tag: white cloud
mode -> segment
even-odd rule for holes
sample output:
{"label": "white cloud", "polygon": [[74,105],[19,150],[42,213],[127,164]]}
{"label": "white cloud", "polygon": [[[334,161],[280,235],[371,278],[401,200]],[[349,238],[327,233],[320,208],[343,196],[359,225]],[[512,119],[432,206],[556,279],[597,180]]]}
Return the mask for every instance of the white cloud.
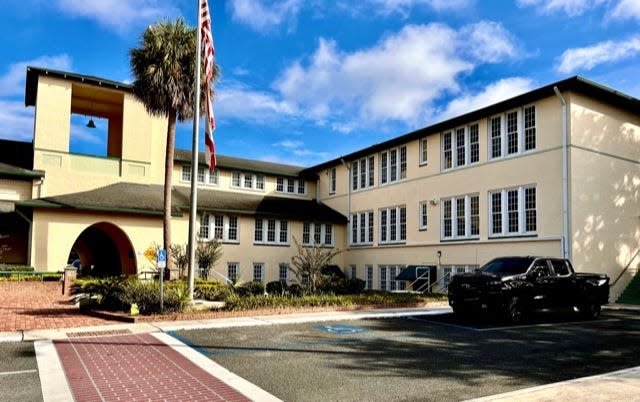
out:
{"label": "white cloud", "polygon": [[[314,118],[324,125],[328,119],[332,127],[338,131],[347,132],[355,128],[392,120],[403,122],[411,125],[422,124],[438,98],[459,91],[457,80],[460,74],[469,73],[479,64],[500,61],[515,55],[515,47],[507,31],[498,24],[489,22],[483,22],[464,27],[458,31],[441,24],[417,25],[407,25],[399,32],[385,38],[373,47],[349,53],[341,51],[334,41],[320,39],[318,47],[306,65],[300,60],[287,68],[273,86],[288,104],[296,105],[304,115]],[[478,46],[485,46],[485,54],[476,51]]]}
{"label": "white cloud", "polygon": [[451,101],[440,116],[443,120],[473,111],[527,92],[533,89],[535,84],[532,80],[520,77],[514,77],[510,78],[502,79],[487,86],[480,92],[475,94],[466,94]]}
{"label": "white cloud", "polygon": [[620,0],[610,12],[608,17],[612,19],[631,19],[640,20],[640,1],[636,0]]}
{"label": "white cloud", "polygon": [[536,8],[540,13],[549,14],[557,11],[561,11],[572,17],[581,15],[587,10],[595,8],[601,4],[605,3],[608,0],[517,0],[517,4],[521,7],[532,6]]}
{"label": "white cloud", "polygon": [[9,65],[8,70],[4,75],[0,76],[0,96],[9,96],[13,95],[24,94],[26,71],[26,66],[43,67],[59,70],[69,71],[71,67],[71,58],[65,54],[51,56],[42,56],[32,60],[19,62]]}
{"label": "white cloud", "polygon": [[125,1],[121,0],[101,0],[97,1],[77,0],[57,0],[57,6],[61,11],[76,17],[80,17],[95,20],[104,27],[111,29],[121,34],[129,33],[133,28],[143,27],[160,19],[170,19],[180,14],[176,7],[172,5],[172,1],[148,0]]}
{"label": "white cloud", "polygon": [[228,5],[231,9],[232,17],[236,20],[248,25],[257,31],[263,32],[271,30],[285,23],[290,23],[295,21],[300,9],[301,0],[231,0]]}
{"label": "white cloud", "polygon": [[624,41],[604,41],[591,46],[568,49],[564,51],[560,58],[560,63],[557,67],[557,70],[562,73],[570,73],[581,69],[590,70],[600,64],[609,63],[632,57],[640,53],[640,37],[635,36]]}
{"label": "white cloud", "polygon": [[299,158],[306,157],[308,163],[308,158],[312,158],[314,160],[321,160],[329,158],[329,154],[325,152],[321,152],[313,151],[304,147],[304,143],[302,141],[292,140],[285,140],[280,142],[272,144],[274,147],[282,149],[283,148],[291,155]]}
{"label": "white cloud", "polygon": [[418,6],[427,6],[437,11],[454,10],[464,9],[474,2],[474,0],[368,0],[372,5],[383,14],[388,14],[396,12],[407,16],[411,8]]}
{"label": "white cloud", "polygon": [[2,130],[0,130],[0,136],[3,138],[20,141],[31,141],[33,138],[34,112],[34,108],[26,108],[23,101],[14,101],[0,100],[0,122],[2,122]]}
{"label": "white cloud", "polygon": [[260,123],[270,122],[278,120],[287,115],[294,115],[296,112],[295,108],[285,102],[277,100],[274,95],[267,92],[255,91],[238,84],[232,84],[232,85],[217,87],[214,105],[215,113],[230,119],[238,119]]}

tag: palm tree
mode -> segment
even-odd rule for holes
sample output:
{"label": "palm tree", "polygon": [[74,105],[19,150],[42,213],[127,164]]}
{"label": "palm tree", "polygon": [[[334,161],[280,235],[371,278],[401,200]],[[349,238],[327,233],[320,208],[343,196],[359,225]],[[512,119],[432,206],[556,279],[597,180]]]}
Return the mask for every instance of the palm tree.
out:
{"label": "palm tree", "polygon": [[[148,27],[142,35],[140,47],[130,50],[130,63],[134,77],[133,92],[143,103],[150,114],[157,116],[164,116],[168,119],[165,161],[163,236],[163,246],[167,251],[167,255],[171,255],[171,230],[170,226],[171,212],[171,197],[176,121],[186,121],[193,118],[193,109],[196,43],[196,29],[188,26],[182,18],[178,18],[175,22],[163,21]],[[200,105],[201,113],[205,110],[204,96],[202,95]],[[167,269],[171,268],[171,259],[167,258]],[[214,72],[214,79],[219,75],[217,66]],[[207,84],[201,79],[203,91]]]}

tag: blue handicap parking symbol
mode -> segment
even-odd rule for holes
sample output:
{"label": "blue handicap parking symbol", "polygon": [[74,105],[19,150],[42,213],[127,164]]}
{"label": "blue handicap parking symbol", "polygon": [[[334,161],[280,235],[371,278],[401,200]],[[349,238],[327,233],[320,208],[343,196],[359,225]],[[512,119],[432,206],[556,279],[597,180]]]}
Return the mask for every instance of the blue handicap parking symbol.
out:
{"label": "blue handicap parking symbol", "polygon": [[316,329],[321,330],[319,331],[340,335],[356,334],[370,331],[364,328],[350,325],[340,324],[319,324],[321,325],[316,325]]}
{"label": "blue handicap parking symbol", "polygon": [[166,261],[166,250],[164,249],[159,249],[157,255],[157,259],[159,262],[162,261]]}

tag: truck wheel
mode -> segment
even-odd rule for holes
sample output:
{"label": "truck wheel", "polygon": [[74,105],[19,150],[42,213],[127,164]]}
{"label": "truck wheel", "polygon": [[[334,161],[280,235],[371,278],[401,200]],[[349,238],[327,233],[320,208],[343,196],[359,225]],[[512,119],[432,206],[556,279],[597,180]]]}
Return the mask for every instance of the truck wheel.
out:
{"label": "truck wheel", "polygon": [[601,306],[598,304],[586,304],[588,305],[583,305],[579,307],[578,308],[580,314],[586,319],[595,319],[599,317],[601,310]]}
{"label": "truck wheel", "polygon": [[508,306],[507,313],[507,317],[510,322],[514,324],[520,323],[524,320],[525,316],[525,312],[524,308],[522,304],[518,298],[513,298]]}

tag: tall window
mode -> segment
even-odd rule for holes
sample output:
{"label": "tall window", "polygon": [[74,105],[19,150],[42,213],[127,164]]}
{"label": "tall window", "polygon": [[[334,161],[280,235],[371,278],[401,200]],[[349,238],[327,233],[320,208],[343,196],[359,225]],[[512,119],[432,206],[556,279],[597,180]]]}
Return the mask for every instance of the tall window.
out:
{"label": "tall window", "polygon": [[254,263],[253,266],[253,281],[264,282],[264,263]]}
{"label": "tall window", "polygon": [[227,264],[227,277],[230,282],[233,283],[238,279],[238,266],[239,264],[235,262],[231,262]]}
{"label": "tall window", "polygon": [[391,291],[402,290],[406,290],[406,281],[396,281],[395,278],[400,271],[405,267],[401,265],[378,265],[379,275],[379,282],[380,290]]}
{"label": "tall window", "polygon": [[285,263],[280,263],[279,266],[279,281],[286,282],[287,282],[289,275],[289,265]]}
{"label": "tall window", "polygon": [[374,157],[368,157],[353,161],[351,168],[351,172],[352,178],[351,189],[355,191],[371,187],[373,186],[374,178],[373,179],[374,165]]}
{"label": "tall window", "polygon": [[506,112],[506,113],[494,116],[489,119],[490,147],[489,151],[490,159],[495,159],[518,154],[536,149],[536,110],[535,105],[530,105],[522,108]]}
{"label": "tall window", "polygon": [[256,219],[255,222],[254,239],[254,243],[259,244],[287,245],[289,243],[288,236],[288,221],[271,219]]}
{"label": "tall window", "polygon": [[447,131],[442,134],[442,170],[447,170],[456,167],[462,167],[479,162],[479,127],[477,122],[468,126],[456,128],[454,131]]}
{"label": "tall window", "polygon": [[[207,168],[203,167],[199,167],[197,174],[197,180],[198,184],[211,185],[219,185],[219,171],[215,170],[212,174]],[[185,182],[190,182],[191,178],[191,164],[186,164],[182,165],[181,172],[180,181]]]}
{"label": "tall window", "polygon": [[424,165],[428,162],[427,145],[428,142],[426,137],[421,139],[420,138],[419,161],[420,165]]}
{"label": "tall window", "polygon": [[357,267],[355,264],[351,264],[349,267],[349,279],[356,279],[357,277]]}
{"label": "tall window", "polygon": [[305,195],[306,193],[306,182],[302,179],[298,179],[283,177],[276,177],[276,191],[279,192],[292,194]]}
{"label": "tall window", "polygon": [[248,189],[257,190],[264,190],[264,176],[259,174],[254,174],[247,172],[233,171],[232,176],[231,187]]}
{"label": "tall window", "polygon": [[214,215],[202,214],[200,222],[200,237],[207,240],[215,238],[225,242],[237,243],[239,241],[238,230],[238,219],[236,216]]}
{"label": "tall window", "polygon": [[520,186],[522,187],[511,188],[493,191],[489,193],[489,197],[491,216],[489,232],[491,237],[532,235],[537,233],[537,219],[536,186]]}
{"label": "tall window", "polygon": [[383,184],[392,183],[406,178],[407,162],[406,146],[401,146],[403,147],[396,148],[381,152],[380,156],[381,172],[380,183]]}
{"label": "tall window", "polygon": [[398,243],[404,243],[406,239],[406,206],[395,206],[397,207],[384,208],[379,210],[380,218],[380,236],[379,243],[381,244]]}
{"label": "tall window", "polygon": [[350,219],[350,245],[369,245],[373,243],[373,211],[366,211],[351,214]]}
{"label": "tall window", "polygon": [[419,209],[418,207],[419,213],[418,219],[419,225],[419,230],[426,230],[428,221],[427,218],[428,207],[428,203],[427,201],[423,201],[419,203]]}
{"label": "tall window", "polygon": [[334,194],[336,191],[336,181],[337,183],[336,176],[337,172],[335,167],[329,170],[329,194]]}
{"label": "tall window", "polygon": [[441,238],[444,240],[469,239],[477,239],[479,236],[479,195],[473,194],[441,199],[442,229]]}
{"label": "tall window", "polygon": [[371,265],[365,265],[365,287],[368,291],[369,290],[373,289],[373,266]]}
{"label": "tall window", "polygon": [[325,224],[308,222],[303,222],[303,228],[302,245],[314,245],[333,246],[333,225],[329,223]]}
{"label": "tall window", "polygon": [[388,290],[387,287],[387,266],[379,266],[379,289],[382,290]]}

